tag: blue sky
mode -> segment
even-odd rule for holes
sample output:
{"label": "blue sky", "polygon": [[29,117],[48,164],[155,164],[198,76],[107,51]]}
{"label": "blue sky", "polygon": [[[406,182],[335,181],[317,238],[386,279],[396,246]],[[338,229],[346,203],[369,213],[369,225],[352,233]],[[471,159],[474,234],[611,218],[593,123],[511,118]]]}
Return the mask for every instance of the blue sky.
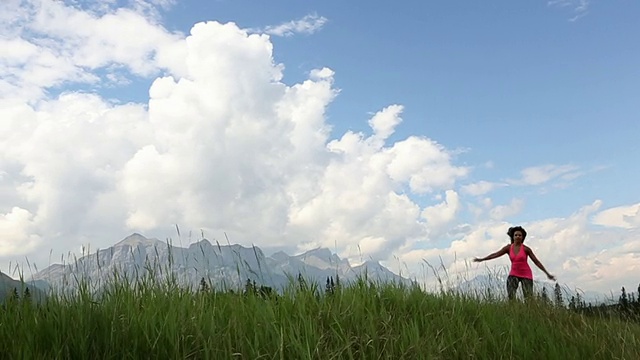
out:
{"label": "blue sky", "polygon": [[[587,11],[579,11],[580,2],[565,3],[496,1],[491,4],[469,1],[460,3],[424,2],[406,8],[390,2],[356,3],[283,1],[264,3],[249,1],[215,1],[206,3],[185,1],[175,5],[163,15],[166,28],[187,34],[194,23],[204,21],[234,22],[244,28],[262,28],[313,14],[328,20],[319,32],[288,37],[273,37],[276,61],[285,64],[284,83],[295,83],[305,79],[311,69],[326,66],[336,71],[335,85],[342,91],[329,109],[328,118],[336,135],[348,130],[368,132],[367,115],[394,102],[405,105],[404,120],[392,139],[416,135],[428,136],[450,148],[465,149],[459,160],[472,165],[492,161],[494,168],[477,170],[479,176],[499,181],[513,176],[518,169],[543,164],[572,164],[592,172],[569,188],[553,191],[539,199],[537,190],[517,189],[505,196],[525,195],[530,202],[522,219],[564,215],[595,198],[602,198],[610,207],[640,200],[640,187],[633,186],[640,175],[632,165],[640,153],[640,107],[637,100],[637,85],[640,81],[640,49],[629,40],[640,31],[636,16],[640,11],[640,4],[632,2],[589,2]],[[142,88],[132,86],[132,99],[141,99],[148,82],[143,82]]]}
{"label": "blue sky", "polygon": [[[0,227],[10,234],[0,246],[0,259],[4,264],[26,256],[43,261],[43,252],[66,253],[87,243],[103,248],[134,231],[165,239],[176,223],[219,239],[226,230],[239,243],[292,252],[340,243],[335,251],[357,262],[358,252],[388,263],[394,255],[415,271],[423,259],[445,259],[455,268],[463,258],[488,254],[505,242],[505,230],[513,224],[525,224],[543,263],[569,285],[605,291],[638,283],[629,275],[640,258],[640,174],[638,170],[640,123],[640,50],[634,40],[640,32],[640,2],[603,0],[419,2],[406,7],[390,2],[214,1],[128,0],[102,2],[31,0],[9,2],[0,22],[6,53],[0,55],[0,112],[6,125],[1,129]],[[280,79],[269,83],[267,72],[278,73],[277,64],[285,66]]]}

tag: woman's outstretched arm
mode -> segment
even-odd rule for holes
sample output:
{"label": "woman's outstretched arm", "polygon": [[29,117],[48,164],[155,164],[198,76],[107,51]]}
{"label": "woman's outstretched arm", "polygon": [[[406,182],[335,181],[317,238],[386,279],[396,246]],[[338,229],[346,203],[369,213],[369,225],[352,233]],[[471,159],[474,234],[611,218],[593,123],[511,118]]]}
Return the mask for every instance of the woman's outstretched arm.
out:
{"label": "woman's outstretched arm", "polygon": [[510,245],[505,246],[499,250],[485,257],[481,258],[474,258],[473,262],[480,262],[494,259],[504,255],[507,254],[510,248]]}
{"label": "woman's outstretched arm", "polygon": [[550,274],[538,259],[533,252],[529,247],[525,247],[525,250],[536,266],[545,273],[550,280],[556,280],[555,276]]}

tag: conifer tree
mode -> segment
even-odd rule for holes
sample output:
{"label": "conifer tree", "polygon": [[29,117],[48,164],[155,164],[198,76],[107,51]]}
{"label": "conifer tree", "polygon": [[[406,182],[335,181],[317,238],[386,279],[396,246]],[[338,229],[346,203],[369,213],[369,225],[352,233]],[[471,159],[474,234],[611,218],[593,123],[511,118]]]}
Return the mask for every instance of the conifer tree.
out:
{"label": "conifer tree", "polygon": [[200,283],[199,292],[204,293],[202,292],[207,292],[210,290],[209,286],[206,281],[204,277],[202,277],[200,281]]}
{"label": "conifer tree", "polygon": [[333,279],[331,276],[331,280],[329,276],[328,275],[326,279],[326,283],[325,290],[326,294],[331,294],[333,293],[333,289],[332,282],[333,284]]}
{"label": "conifer tree", "polygon": [[564,307],[563,299],[561,289],[558,283],[556,283],[554,291],[555,299],[555,305],[558,307]]}
{"label": "conifer tree", "polygon": [[298,279],[299,289],[301,290],[305,290],[307,289],[307,285],[305,280],[301,273],[298,273]]}
{"label": "conifer tree", "polygon": [[628,297],[625,290],[624,285],[621,289],[621,294],[619,298],[619,304],[622,310],[626,310],[628,308],[629,302]]}
{"label": "conifer tree", "polygon": [[249,277],[247,280],[245,284],[245,294],[251,294],[255,293],[255,287],[252,283]]}
{"label": "conifer tree", "polygon": [[27,287],[24,292],[23,297],[24,301],[28,303],[31,299],[31,296],[29,288]]}
{"label": "conifer tree", "polygon": [[583,309],[585,306],[583,299],[580,294],[581,293],[577,293],[576,296],[576,308],[579,309]]}
{"label": "conifer tree", "polygon": [[639,285],[637,290],[638,292],[636,293],[635,302],[632,303],[632,309],[634,313],[639,320],[640,322],[640,285]]}

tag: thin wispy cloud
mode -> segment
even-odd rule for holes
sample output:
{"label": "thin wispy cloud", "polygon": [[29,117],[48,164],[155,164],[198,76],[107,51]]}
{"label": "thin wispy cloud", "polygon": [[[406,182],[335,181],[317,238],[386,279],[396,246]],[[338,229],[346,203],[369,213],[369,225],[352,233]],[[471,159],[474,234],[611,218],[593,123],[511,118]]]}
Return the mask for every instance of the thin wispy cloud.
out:
{"label": "thin wispy cloud", "polygon": [[564,8],[570,8],[575,15],[567,21],[574,22],[583,17],[587,15],[590,4],[590,0],[550,0],[546,3],[550,6]]}
{"label": "thin wispy cloud", "polygon": [[297,34],[312,34],[318,31],[327,23],[328,19],[316,14],[309,14],[298,20],[294,20],[273,26],[268,26],[258,31],[271,35],[284,37],[288,37]]}
{"label": "thin wispy cloud", "polygon": [[527,168],[521,171],[521,178],[517,179],[512,179],[508,181],[510,184],[517,185],[541,185],[555,179],[560,179],[566,181],[572,180],[582,175],[578,167],[571,165],[560,165],[548,164],[546,165],[536,166]]}
{"label": "thin wispy cloud", "polygon": [[176,0],[130,0],[130,5],[129,7],[142,14],[144,14],[149,18],[159,20],[161,16],[161,11],[166,11],[170,9],[176,4]]}

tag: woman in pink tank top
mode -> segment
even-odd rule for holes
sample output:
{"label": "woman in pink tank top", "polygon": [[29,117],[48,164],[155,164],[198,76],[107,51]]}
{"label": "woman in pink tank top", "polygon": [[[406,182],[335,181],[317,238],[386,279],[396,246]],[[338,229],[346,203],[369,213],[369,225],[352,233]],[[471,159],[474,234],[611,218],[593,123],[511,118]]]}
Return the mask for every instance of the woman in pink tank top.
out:
{"label": "woman in pink tank top", "polygon": [[555,276],[551,275],[537,258],[531,249],[523,244],[527,234],[525,230],[520,226],[509,228],[507,233],[511,240],[511,244],[505,246],[496,252],[483,258],[474,258],[474,262],[480,262],[497,258],[508,253],[512,265],[507,280],[507,288],[508,296],[510,300],[514,299],[519,283],[522,283],[523,294],[525,299],[529,299],[533,292],[533,276],[532,271],[527,261],[529,256],[536,266],[544,272],[550,280],[555,280]]}

